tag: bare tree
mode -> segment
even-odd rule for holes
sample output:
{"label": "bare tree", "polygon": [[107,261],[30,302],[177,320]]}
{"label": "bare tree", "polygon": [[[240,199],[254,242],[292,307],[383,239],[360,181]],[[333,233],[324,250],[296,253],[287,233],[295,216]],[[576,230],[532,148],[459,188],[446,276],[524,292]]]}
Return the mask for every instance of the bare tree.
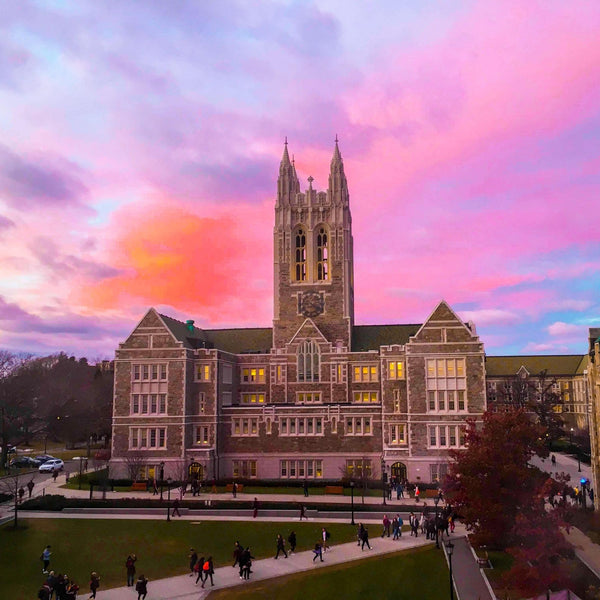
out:
{"label": "bare tree", "polygon": [[146,464],[147,460],[145,455],[140,452],[133,451],[128,453],[126,459],[125,459],[127,471],[131,480],[135,482],[138,478],[142,469]]}
{"label": "bare tree", "polygon": [[21,500],[21,497],[18,492],[22,489],[24,494],[23,478],[18,471],[13,470],[13,473],[0,479],[0,491],[1,491],[11,496],[14,504],[14,514],[13,527],[16,528],[18,523],[18,514],[19,504]]}
{"label": "bare tree", "polygon": [[372,468],[372,461],[365,457],[363,457],[357,461],[347,462],[345,466],[339,468],[342,475],[342,481],[346,483],[354,482],[354,483],[361,491],[362,504],[364,504],[366,492],[369,488],[371,483],[374,479]]}
{"label": "bare tree", "polygon": [[544,370],[534,377],[524,376],[515,376],[507,380],[498,390],[498,404],[509,410],[517,410],[522,409],[535,416],[535,420],[545,428],[548,441],[556,440],[564,434],[563,427],[564,423],[559,411],[560,411],[564,401],[555,377],[549,376],[547,370]]}

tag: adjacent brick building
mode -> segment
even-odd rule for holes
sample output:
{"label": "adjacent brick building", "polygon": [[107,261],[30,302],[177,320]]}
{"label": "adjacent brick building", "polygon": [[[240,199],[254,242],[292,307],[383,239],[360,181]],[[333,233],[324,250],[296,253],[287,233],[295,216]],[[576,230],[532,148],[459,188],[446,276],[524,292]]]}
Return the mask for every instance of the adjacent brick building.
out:
{"label": "adjacent brick building", "polygon": [[116,353],[111,475],[124,475],[131,460],[141,461],[149,477],[154,476],[162,462],[165,477],[179,478],[192,462],[204,478],[316,479],[335,480],[345,475],[381,477],[382,467],[388,474],[423,482],[436,481],[447,470],[447,449],[462,447],[465,419],[480,419],[486,407],[484,350],[473,325],[462,322],[445,302],[438,303],[424,324],[362,326],[354,324],[353,251],[352,224],[348,188],[343,161],[336,141],[327,191],[314,191],[310,177],[307,191],[302,192],[286,143],[279,171],[274,228],[274,316],[272,328],[209,330],[198,329],[192,320],[183,323],[150,309]]}

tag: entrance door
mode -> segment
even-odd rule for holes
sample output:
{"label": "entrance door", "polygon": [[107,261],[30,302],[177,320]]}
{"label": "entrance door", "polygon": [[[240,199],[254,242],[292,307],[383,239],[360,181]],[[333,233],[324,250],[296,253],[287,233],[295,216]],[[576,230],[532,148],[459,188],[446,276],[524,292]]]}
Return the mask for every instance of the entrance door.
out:
{"label": "entrance door", "polygon": [[391,465],[391,473],[392,477],[394,477],[396,481],[403,481],[407,479],[407,469],[405,464],[400,462],[396,462]]}

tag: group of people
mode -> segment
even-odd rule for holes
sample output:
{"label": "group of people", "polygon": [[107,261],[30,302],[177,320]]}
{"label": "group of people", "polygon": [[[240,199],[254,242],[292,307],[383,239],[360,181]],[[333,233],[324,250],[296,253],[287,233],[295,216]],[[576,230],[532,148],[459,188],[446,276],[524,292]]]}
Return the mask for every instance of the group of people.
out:
{"label": "group of people", "polygon": [[59,573],[56,575],[54,571],[50,571],[46,579],[38,592],[37,597],[41,600],[50,600],[50,599],[54,593],[56,600],[76,600],[80,588],[75,581],[70,579],[68,575]]}
{"label": "group of people", "polygon": [[249,580],[252,572],[252,561],[255,557],[252,555],[249,545],[245,549],[239,541],[235,541],[233,553],[234,562],[232,566],[234,568],[238,565],[240,579]]}
{"label": "group of people", "polygon": [[448,537],[449,533],[454,533],[455,523],[455,515],[452,506],[448,505],[438,511],[434,514],[430,514],[426,505],[421,514],[416,514],[411,511],[409,516],[410,534],[412,536],[418,537],[419,531],[426,535],[426,539],[436,540],[436,535],[441,535],[443,538],[444,532]]}
{"label": "group of people", "polygon": [[190,577],[196,575],[196,584],[201,581],[201,587],[203,588],[210,577],[211,586],[214,586],[214,582],[213,578],[214,572],[214,568],[213,557],[209,555],[206,559],[204,556],[200,557],[194,548],[190,548],[189,559]]}

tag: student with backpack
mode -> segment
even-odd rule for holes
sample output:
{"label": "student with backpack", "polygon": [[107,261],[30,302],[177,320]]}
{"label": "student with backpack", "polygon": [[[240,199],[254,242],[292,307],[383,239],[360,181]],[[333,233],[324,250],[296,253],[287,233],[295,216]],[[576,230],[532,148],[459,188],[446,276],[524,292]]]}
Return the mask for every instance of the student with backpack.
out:
{"label": "student with backpack", "polygon": [[201,587],[203,587],[210,576],[211,581],[211,586],[214,586],[213,576],[214,572],[213,558],[210,555],[204,564],[202,568],[204,575],[203,581]]}
{"label": "student with backpack", "polygon": [[331,536],[330,532],[323,527],[322,530],[322,548],[324,552],[326,552],[330,549],[329,545],[329,541],[331,537]]}
{"label": "student with backpack", "polygon": [[196,584],[198,584],[198,581],[202,580],[203,584],[204,582],[203,571],[203,567],[205,560],[203,556],[196,561],[194,568],[194,572],[197,573],[197,577],[195,583]]}

